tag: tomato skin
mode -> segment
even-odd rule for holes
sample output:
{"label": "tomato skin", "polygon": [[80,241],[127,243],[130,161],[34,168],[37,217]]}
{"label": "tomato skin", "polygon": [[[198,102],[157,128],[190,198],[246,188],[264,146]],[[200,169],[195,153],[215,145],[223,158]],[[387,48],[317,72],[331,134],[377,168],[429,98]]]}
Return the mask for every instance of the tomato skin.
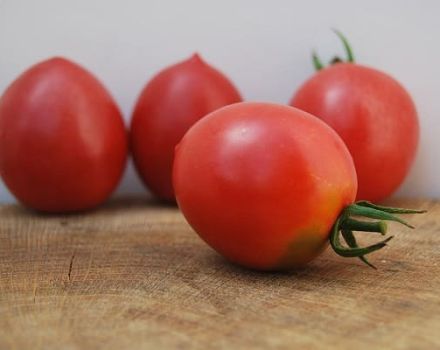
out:
{"label": "tomato skin", "polygon": [[6,185],[16,198],[25,205],[40,211],[55,212],[68,212],[89,209],[103,202],[112,192],[120,180],[127,159],[127,135],[121,115],[113,99],[98,80],[80,66],[64,58],[53,58],[32,66],[15,80],[6,91],[0,101],[0,173]]}
{"label": "tomato skin", "polygon": [[159,198],[169,201],[175,201],[172,185],[172,167],[174,155],[174,149],[185,133],[194,123],[207,114],[219,108],[242,100],[238,91],[223,74],[207,64],[196,54],[189,59],[167,68],[154,77],[144,88],[137,102],[132,118],[130,139],[133,156],[136,168],[146,186]]}
{"label": "tomato skin", "polygon": [[177,147],[173,171],[173,182],[179,207],[194,230],[212,247],[231,261],[247,267],[263,270],[281,270],[303,265],[314,258],[326,247],[330,230],[341,210],[353,202],[356,195],[357,181],[352,159],[343,142],[334,131],[318,119],[300,110],[290,107],[264,103],[239,103],[217,110],[199,121],[187,132]]}
{"label": "tomato skin", "polygon": [[302,85],[290,102],[291,105],[317,116],[333,128],[345,142],[353,157],[358,176],[359,188],[357,198],[377,202],[389,197],[401,184],[409,171],[415,157],[419,138],[419,125],[416,109],[411,98],[404,88],[393,78],[377,70],[356,64],[344,63],[339,63],[320,71]]}

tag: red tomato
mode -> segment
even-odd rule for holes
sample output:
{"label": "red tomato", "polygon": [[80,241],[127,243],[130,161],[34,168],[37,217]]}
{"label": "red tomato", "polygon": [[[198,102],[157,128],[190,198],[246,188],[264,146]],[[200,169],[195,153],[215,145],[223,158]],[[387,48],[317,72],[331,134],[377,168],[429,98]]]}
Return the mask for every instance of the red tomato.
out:
{"label": "red tomato", "polygon": [[337,63],[318,72],[301,86],[290,102],[291,105],[317,116],[333,128],[345,142],[353,157],[359,181],[358,199],[364,199],[374,201],[380,201],[391,195],[403,181],[409,171],[415,156],[419,138],[419,127],[417,113],[411,97],[399,83],[391,77],[377,70],[352,63]]}
{"label": "red tomato", "polygon": [[357,187],[356,175],[351,156],[342,141],[333,130],[313,116],[292,107],[261,103],[239,103],[217,110],[201,120],[190,129],[176,149],[174,168],[174,186],[178,204],[188,221],[199,235],[218,252],[234,262],[257,269],[282,269],[305,264],[321,252],[327,244],[330,230],[341,211],[355,199]]}
{"label": "red tomato", "polygon": [[139,174],[146,185],[157,197],[166,200],[175,201],[171,178],[174,149],[184,134],[194,123],[207,114],[221,107],[241,100],[240,94],[228,79],[221,73],[201,60],[196,53],[190,59],[172,66],[162,71],[146,85],[137,102],[132,119],[130,141],[135,165]]}
{"label": "red tomato", "polygon": [[127,136],[121,115],[114,101],[99,81],[83,68],[63,58],[54,58],[33,66],[12,83],[0,100],[0,173],[7,187],[22,203],[37,210],[53,212],[67,212],[87,209],[96,206],[105,200],[118,184],[126,162],[127,150]]}
{"label": "red tomato", "polygon": [[[215,111],[197,122],[185,135],[176,149],[173,173],[173,181],[177,201],[185,217],[201,238],[221,254],[232,261],[248,267],[264,270],[287,269],[303,265],[318,255],[326,247],[328,240],[336,253],[345,257],[358,257],[364,262],[373,267],[364,256],[384,247],[391,237],[367,247],[358,247],[353,231],[379,232],[385,235],[386,227],[384,220],[392,220],[408,225],[394,214],[418,213],[422,211],[377,206],[368,202],[352,203],[356,196],[357,184],[356,174],[352,159],[344,143],[332,129],[315,117],[296,108],[263,103],[238,103]],[[358,217],[365,217],[381,221],[359,221]],[[340,245],[340,234],[348,245]]]}

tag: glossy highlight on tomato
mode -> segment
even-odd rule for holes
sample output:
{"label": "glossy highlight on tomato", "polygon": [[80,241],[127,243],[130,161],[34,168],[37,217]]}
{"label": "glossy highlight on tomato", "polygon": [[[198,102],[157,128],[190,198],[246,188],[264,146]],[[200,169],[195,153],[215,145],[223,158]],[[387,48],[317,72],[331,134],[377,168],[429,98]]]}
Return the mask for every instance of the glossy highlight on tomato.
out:
{"label": "glossy highlight on tomato", "polygon": [[318,119],[296,108],[264,103],[238,103],[215,111],[196,123],[186,134],[176,149],[174,168],[174,184],[177,202],[185,217],[197,233],[213,248],[233,262],[256,269],[269,270],[286,269],[303,265],[314,258],[326,247],[332,226],[343,209],[354,201],[357,189],[357,181],[352,159],[345,145],[333,130]]}
{"label": "glossy highlight on tomato", "polygon": [[119,182],[125,166],[127,154],[127,135],[120,112],[111,96],[97,79],[82,67],[64,58],[52,58],[33,66],[17,78],[9,87],[0,100],[0,174],[7,187],[18,200],[28,207],[47,212],[69,212],[92,208],[106,200]]}
{"label": "glossy highlight on tomato", "polygon": [[132,118],[130,134],[131,148],[136,168],[145,185],[160,199],[168,201],[175,201],[171,178],[174,155],[174,148],[188,129],[196,122],[207,114],[219,108],[242,100],[240,94],[231,82],[220,72],[203,61],[198,54],[194,54],[191,58],[167,68],[160,72],[146,85],[137,101]]}
{"label": "glossy highlight on tomato", "polygon": [[346,62],[336,57],[331,66],[323,67],[318,58],[314,57],[317,73],[304,83],[293,96],[289,104],[317,116],[333,128],[344,141],[353,157],[358,177],[359,186],[357,198],[372,201],[381,201],[393,194],[406,177],[414,160],[419,140],[419,123],[415,106],[408,92],[392,77],[375,69],[356,64],[350,47],[343,36],[338,32],[346,48],[348,58]]}

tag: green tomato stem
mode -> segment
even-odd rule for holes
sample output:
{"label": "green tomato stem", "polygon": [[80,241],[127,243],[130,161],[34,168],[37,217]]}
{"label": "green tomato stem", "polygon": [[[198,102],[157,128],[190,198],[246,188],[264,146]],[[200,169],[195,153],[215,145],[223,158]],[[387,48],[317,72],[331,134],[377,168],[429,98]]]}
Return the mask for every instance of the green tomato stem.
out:
{"label": "green tomato stem", "polygon": [[347,62],[354,63],[355,61],[353,52],[351,46],[346,38],[339,30],[335,29],[333,29],[333,32],[339,37],[343,44],[347,57],[346,63]]}
{"label": "green tomato stem", "polygon": [[[339,38],[341,40],[345,50],[346,56],[347,57],[345,61],[336,55],[329,63],[331,65],[344,62],[354,63],[355,61],[354,55],[351,46],[346,38],[339,30],[335,29],[333,29],[333,31]],[[326,67],[325,66],[322,62],[315,51],[312,54],[312,59],[315,70],[319,71]]]}
{"label": "green tomato stem", "polygon": [[[413,214],[427,212],[424,210],[418,210],[380,206],[371,203],[366,201],[360,201],[346,207],[336,221],[332,229],[330,237],[330,243],[334,251],[339,255],[345,257],[357,257],[370,267],[375,268],[366,258],[365,256],[386,246],[387,242],[392,239],[393,235],[375,244],[364,247],[359,247],[352,231],[369,232],[376,232],[385,235],[387,230],[387,226],[385,221],[395,221],[412,228],[407,222],[392,214]],[[352,216],[361,217],[371,219],[377,219],[380,221],[362,221],[357,219],[353,219]],[[347,244],[347,247],[342,245],[340,241],[340,233]]]}
{"label": "green tomato stem", "polygon": [[313,64],[315,68],[316,71],[318,71],[325,67],[324,66],[321,61],[316,52],[313,52],[312,55]]}
{"label": "green tomato stem", "polygon": [[[341,233],[348,246],[351,248],[357,248],[358,246],[356,239],[352,231],[350,230],[343,229],[342,231],[341,229]],[[358,257],[360,258],[359,259],[366,264],[374,269],[377,269],[374,265],[369,262],[367,258],[363,255]]]}
{"label": "green tomato stem", "polygon": [[344,225],[343,223],[344,230],[356,231],[369,232],[376,232],[385,235],[387,231],[387,225],[385,221],[378,221],[374,222],[368,221],[361,221],[353,219],[349,217],[344,220]]}

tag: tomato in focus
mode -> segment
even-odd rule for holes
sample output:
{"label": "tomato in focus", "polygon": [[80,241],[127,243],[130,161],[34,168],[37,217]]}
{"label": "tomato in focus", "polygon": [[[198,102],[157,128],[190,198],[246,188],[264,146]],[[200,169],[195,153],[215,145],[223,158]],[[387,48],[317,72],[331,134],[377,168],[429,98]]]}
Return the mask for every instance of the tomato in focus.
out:
{"label": "tomato in focus", "polygon": [[215,111],[197,122],[186,134],[176,149],[173,177],[177,202],[185,217],[200,237],[221,254],[233,262],[252,268],[264,270],[281,270],[303,265],[314,258],[326,247],[332,226],[343,209],[354,201],[357,189],[357,181],[352,159],[344,143],[333,130],[320,120],[296,108],[264,103],[238,103]]}
{"label": "tomato in focus", "polygon": [[133,113],[130,134],[131,148],[136,168],[145,185],[160,199],[168,201],[175,201],[171,176],[175,147],[185,133],[194,123],[207,114],[219,108],[242,100],[240,94],[230,81],[220,72],[203,61],[196,53],[189,59],[165,69],[155,76],[144,88],[138,100]]}
{"label": "tomato in focus", "polygon": [[124,170],[127,154],[127,135],[121,115],[113,99],[100,82],[90,73],[78,65],[64,58],[53,58],[35,65],[18,77],[9,87],[0,100],[0,174],[7,187],[18,200],[28,207],[47,212],[68,212],[88,209],[96,206],[106,200],[118,183]]}

